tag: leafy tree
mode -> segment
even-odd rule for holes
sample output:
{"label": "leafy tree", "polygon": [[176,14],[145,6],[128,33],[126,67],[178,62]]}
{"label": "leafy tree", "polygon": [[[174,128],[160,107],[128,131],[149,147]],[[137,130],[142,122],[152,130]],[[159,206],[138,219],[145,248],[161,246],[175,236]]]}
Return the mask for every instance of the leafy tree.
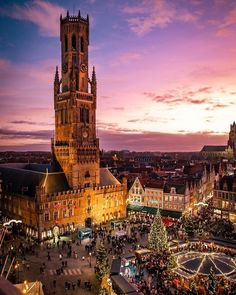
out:
{"label": "leafy tree", "polygon": [[158,209],[157,212],[153,222],[151,226],[150,232],[148,236],[149,248],[149,249],[153,250],[157,252],[162,252],[168,249],[168,241],[167,232],[165,227],[162,221],[160,212]]}

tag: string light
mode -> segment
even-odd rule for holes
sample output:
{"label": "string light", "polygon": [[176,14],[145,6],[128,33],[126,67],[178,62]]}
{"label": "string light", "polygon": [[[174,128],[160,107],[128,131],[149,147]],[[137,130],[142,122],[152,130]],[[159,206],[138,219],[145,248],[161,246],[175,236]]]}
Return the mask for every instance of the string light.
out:
{"label": "string light", "polygon": [[[177,266],[174,270],[177,274],[180,270],[183,276],[185,276],[183,272],[187,272],[191,274],[191,275],[185,277],[189,279],[194,277],[197,275],[206,275],[206,273],[201,273],[200,271],[204,264],[207,258],[211,261],[214,267],[219,271],[220,275],[217,276],[222,276],[228,280],[229,280],[229,276],[235,273],[236,265],[235,261],[232,258],[228,257],[224,254],[218,255],[220,254],[215,252],[209,253],[203,253],[193,251],[183,254],[176,254],[177,258]],[[188,268],[183,265],[183,263],[185,264],[189,262],[199,258],[203,258],[202,259],[196,271],[194,269]],[[216,259],[228,266],[232,270],[228,272],[223,272],[216,264],[214,260],[215,259]],[[193,255],[195,256],[181,262],[181,258],[188,258],[186,257],[191,256]],[[226,256],[225,257],[230,263],[225,262],[227,261],[222,261],[222,255]]]}

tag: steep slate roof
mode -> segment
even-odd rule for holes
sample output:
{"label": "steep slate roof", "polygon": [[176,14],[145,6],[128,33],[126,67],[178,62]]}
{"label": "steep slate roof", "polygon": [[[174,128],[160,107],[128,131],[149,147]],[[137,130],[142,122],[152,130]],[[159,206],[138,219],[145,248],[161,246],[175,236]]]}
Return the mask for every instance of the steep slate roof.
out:
{"label": "steep slate roof", "polygon": [[227,146],[228,145],[220,146],[210,146],[206,145],[202,148],[201,152],[224,152],[226,150]]}
{"label": "steep slate roof", "polygon": [[102,186],[115,185],[119,185],[121,184],[113,175],[109,170],[108,168],[100,168],[100,185]]}
{"label": "steep slate roof", "polygon": [[[64,172],[46,172],[51,170],[50,165],[45,164],[34,164],[14,163],[9,164],[4,164],[0,165],[1,178],[3,182],[2,186],[4,190],[17,194],[26,195],[26,196],[35,197],[36,191],[36,187],[40,187],[45,189],[45,193],[52,193],[65,191],[69,190],[69,186]],[[112,174],[107,168],[100,168],[100,186],[116,185],[120,185],[120,183]]]}
{"label": "steep slate roof", "polygon": [[[35,197],[36,191],[36,187],[44,187],[46,193],[51,193],[68,190],[69,188],[64,172],[51,173],[28,170],[28,164],[20,165],[17,164],[13,165],[6,166],[8,165],[0,165],[1,178],[3,181],[3,187],[6,191],[18,194],[22,194],[28,196]],[[41,165],[38,170],[44,170]]]}
{"label": "steep slate roof", "polygon": [[[224,190],[226,189],[228,191],[235,191],[236,183],[236,175],[227,175],[223,176],[219,183],[220,190]],[[224,184],[226,184],[226,187],[228,188],[225,188]]]}

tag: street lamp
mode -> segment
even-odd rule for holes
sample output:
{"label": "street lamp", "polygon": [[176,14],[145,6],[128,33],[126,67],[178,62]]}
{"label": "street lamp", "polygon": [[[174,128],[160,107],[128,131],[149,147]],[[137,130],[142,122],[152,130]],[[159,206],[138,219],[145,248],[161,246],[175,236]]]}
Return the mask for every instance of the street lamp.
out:
{"label": "street lamp", "polygon": [[19,284],[19,269],[20,265],[17,261],[14,267],[14,270],[17,271],[17,281]]}
{"label": "street lamp", "polygon": [[111,295],[112,287],[112,282],[110,278],[109,279],[108,277],[107,282],[109,289],[109,295]]}
{"label": "street lamp", "polygon": [[89,256],[89,266],[91,267],[92,266],[91,263],[91,257],[92,253],[90,251]]}
{"label": "street lamp", "polygon": [[7,222],[3,223],[3,231],[1,232],[0,241],[0,248],[1,248],[5,235],[7,231],[7,226],[11,224],[12,223],[17,223],[15,224],[22,223],[22,220],[17,220],[13,219]]}

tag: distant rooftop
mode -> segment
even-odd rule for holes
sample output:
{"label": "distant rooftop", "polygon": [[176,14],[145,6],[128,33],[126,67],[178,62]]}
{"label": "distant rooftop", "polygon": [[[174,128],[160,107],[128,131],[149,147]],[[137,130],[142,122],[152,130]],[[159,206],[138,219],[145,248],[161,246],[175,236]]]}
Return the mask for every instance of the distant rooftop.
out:
{"label": "distant rooftop", "polygon": [[202,149],[201,152],[223,152],[227,149],[227,145],[221,146],[213,145],[207,146],[209,145],[205,145]]}

